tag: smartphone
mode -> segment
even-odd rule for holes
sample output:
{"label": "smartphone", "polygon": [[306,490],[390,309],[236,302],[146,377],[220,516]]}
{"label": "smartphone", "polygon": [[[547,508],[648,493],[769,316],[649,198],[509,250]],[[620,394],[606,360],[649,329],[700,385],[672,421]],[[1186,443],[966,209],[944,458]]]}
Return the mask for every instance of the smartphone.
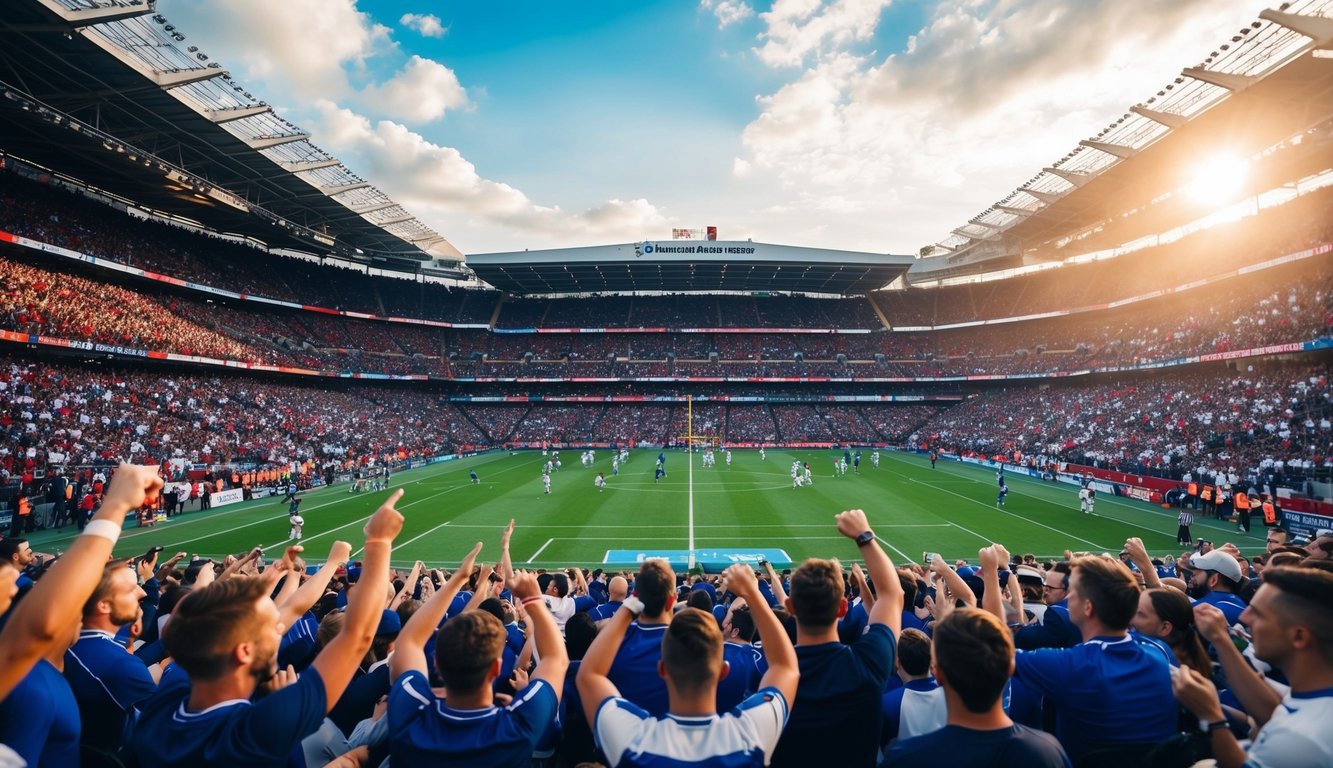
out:
{"label": "smartphone", "polygon": [[923,552],[923,564],[927,566],[931,566],[935,558],[940,557],[939,553]]}
{"label": "smartphone", "polygon": [[762,567],[763,566],[767,566],[769,562],[767,559],[762,559],[762,558],[758,560],[758,565]]}

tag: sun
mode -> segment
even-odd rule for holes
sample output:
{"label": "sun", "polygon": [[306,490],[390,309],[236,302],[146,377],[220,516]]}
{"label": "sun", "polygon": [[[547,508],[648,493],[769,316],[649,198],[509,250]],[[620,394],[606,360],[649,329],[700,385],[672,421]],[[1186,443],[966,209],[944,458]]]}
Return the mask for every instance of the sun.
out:
{"label": "sun", "polygon": [[1223,152],[1208,156],[1192,167],[1191,172],[1186,183],[1182,188],[1182,192],[1190,199],[1200,204],[1219,205],[1231,202],[1244,190],[1248,178],[1249,160],[1237,153]]}

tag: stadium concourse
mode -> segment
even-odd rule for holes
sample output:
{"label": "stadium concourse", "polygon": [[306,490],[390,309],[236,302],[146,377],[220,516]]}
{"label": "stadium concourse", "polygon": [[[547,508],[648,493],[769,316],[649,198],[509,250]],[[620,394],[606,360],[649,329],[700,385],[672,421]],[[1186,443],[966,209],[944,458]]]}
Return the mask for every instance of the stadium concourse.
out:
{"label": "stadium concourse", "polygon": [[[1202,61],[917,257],[745,242],[656,241],[468,256],[245,89],[148,3],[131,0],[11,0],[0,20],[0,342],[0,768],[15,766],[852,766],[1048,766],[1333,766],[1333,245],[1333,32],[1330,0],[1299,0],[1262,13]],[[1225,210],[1183,203],[1172,168],[1220,143],[1251,158],[1249,188]]]}

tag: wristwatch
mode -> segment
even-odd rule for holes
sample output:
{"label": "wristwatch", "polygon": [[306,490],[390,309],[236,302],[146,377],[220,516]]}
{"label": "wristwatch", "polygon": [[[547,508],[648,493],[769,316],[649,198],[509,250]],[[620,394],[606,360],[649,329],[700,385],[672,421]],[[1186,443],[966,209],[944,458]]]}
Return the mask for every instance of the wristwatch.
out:
{"label": "wristwatch", "polygon": [[1229,722],[1224,719],[1218,721],[1201,724],[1203,732],[1211,734],[1213,732],[1219,730],[1227,729],[1229,726]]}
{"label": "wristwatch", "polygon": [[876,536],[872,530],[867,530],[856,536],[855,541],[858,547],[864,546],[874,541]]}

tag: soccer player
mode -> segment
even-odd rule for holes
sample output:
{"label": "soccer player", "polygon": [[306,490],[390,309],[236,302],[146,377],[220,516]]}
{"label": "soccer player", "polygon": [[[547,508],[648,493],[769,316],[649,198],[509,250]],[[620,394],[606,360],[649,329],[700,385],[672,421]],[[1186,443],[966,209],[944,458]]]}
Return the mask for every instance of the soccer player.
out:
{"label": "soccer player", "polygon": [[545,495],[551,494],[551,475],[545,472],[542,476],[543,487],[543,491]]}
{"label": "soccer player", "polygon": [[[929,454],[930,461],[932,470],[936,468],[937,457],[937,453],[933,448]],[[875,458],[875,465],[878,466],[878,454],[876,451]]]}
{"label": "soccer player", "polygon": [[471,484],[479,484],[479,477],[475,470],[470,470],[469,475]]}
{"label": "soccer player", "polygon": [[299,507],[303,498],[295,494],[290,501],[288,512],[289,516],[297,514],[299,510]]}
{"label": "soccer player", "polygon": [[660,481],[665,475],[665,471],[660,461],[655,468],[654,482],[656,483]]}
{"label": "soccer player", "polygon": [[880,462],[880,454],[878,450],[874,450],[871,455],[871,459],[872,467],[878,469]]}
{"label": "soccer player", "polygon": [[812,485],[812,471],[808,462],[806,462],[804,466],[803,475],[804,485]]}
{"label": "soccer player", "polygon": [[758,692],[721,717],[716,712],[716,690],[723,671],[723,640],[714,616],[690,607],[675,616],[665,631],[661,644],[660,673],[666,678],[670,716],[658,719],[624,699],[608,676],[614,656],[642,602],[628,597],[587,651],[575,681],[596,740],[613,768],[625,764],[766,766],[784,726],[799,678],[796,656],[786,632],[759,591],[752,568],[738,563],[724,573],[725,588],[747,600],[769,663]]}
{"label": "soccer player", "polygon": [[732,463],[732,451],[729,449],[727,449],[725,455],[726,466],[730,467]]}
{"label": "soccer player", "polygon": [[861,453],[858,449],[854,455],[852,464],[853,468],[855,474],[859,474],[859,466],[861,459]]}
{"label": "soccer player", "polygon": [[1002,509],[1005,505],[1005,501],[1008,492],[1008,488],[1003,477],[1001,477],[999,483],[997,498],[997,507]]}
{"label": "soccer player", "polygon": [[289,539],[301,540],[302,536],[302,532],[304,520],[302,516],[294,508],[289,513]]}
{"label": "soccer player", "polygon": [[765,449],[762,446],[759,450],[759,454],[761,461],[765,461],[766,459]]}
{"label": "soccer player", "polygon": [[603,492],[606,486],[606,481],[604,473],[599,473],[595,479],[594,483],[599,493]]}

